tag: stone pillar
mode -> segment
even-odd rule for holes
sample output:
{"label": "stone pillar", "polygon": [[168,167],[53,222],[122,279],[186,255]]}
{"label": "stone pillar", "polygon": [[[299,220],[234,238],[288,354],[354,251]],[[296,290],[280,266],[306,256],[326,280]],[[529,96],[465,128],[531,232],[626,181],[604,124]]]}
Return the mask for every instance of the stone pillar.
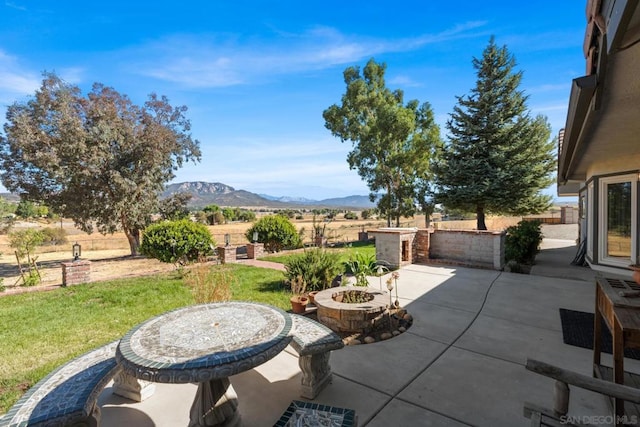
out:
{"label": "stone pillar", "polygon": [[414,254],[413,252],[414,259],[413,261],[417,263],[425,263],[429,262],[429,255],[430,235],[433,231],[429,229],[419,229],[416,235],[414,243]]}
{"label": "stone pillar", "polygon": [[77,261],[65,262],[62,263],[62,286],[74,285],[89,282],[90,280],[91,262],[87,260],[75,260]]}
{"label": "stone pillar", "polygon": [[493,237],[493,265],[494,269],[499,270],[503,270],[505,263],[505,249],[506,235],[505,231],[500,233],[495,233]]}
{"label": "stone pillar", "polygon": [[236,246],[218,246],[217,248],[218,258],[222,264],[229,263],[236,263]]}
{"label": "stone pillar", "polygon": [[262,257],[264,254],[264,244],[262,243],[250,243],[248,244],[247,245],[247,257],[250,259],[256,259]]}
{"label": "stone pillar", "polygon": [[156,385],[151,382],[137,379],[131,375],[125,373],[124,371],[120,370],[114,377],[113,393],[120,396],[127,398],[134,401],[140,402],[154,394]]}
{"label": "stone pillar", "polygon": [[329,363],[330,351],[302,356],[299,357],[299,365],[302,371],[301,388],[301,397],[308,399],[313,400],[327,384],[331,382],[332,378],[331,368]]}

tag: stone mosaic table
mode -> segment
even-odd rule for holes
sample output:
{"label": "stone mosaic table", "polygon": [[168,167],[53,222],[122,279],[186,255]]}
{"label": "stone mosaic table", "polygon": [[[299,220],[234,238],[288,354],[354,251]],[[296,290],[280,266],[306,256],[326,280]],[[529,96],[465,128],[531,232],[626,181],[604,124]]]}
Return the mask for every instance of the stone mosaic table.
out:
{"label": "stone mosaic table", "polygon": [[240,424],[240,417],[237,408],[237,397],[229,381],[229,376],[251,369],[271,359],[284,349],[292,339],[290,333],[292,321],[288,314],[277,308],[261,304],[241,302],[228,302],[192,306],[175,310],[153,318],[133,328],[121,340],[116,352],[116,359],[125,372],[139,379],[162,383],[199,383],[198,389],[190,413],[190,426],[235,426]]}

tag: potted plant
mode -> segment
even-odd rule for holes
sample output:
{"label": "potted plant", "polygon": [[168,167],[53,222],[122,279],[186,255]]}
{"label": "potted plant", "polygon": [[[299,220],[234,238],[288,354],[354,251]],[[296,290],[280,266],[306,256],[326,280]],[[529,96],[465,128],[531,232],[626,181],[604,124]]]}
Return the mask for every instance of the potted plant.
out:
{"label": "potted plant", "polygon": [[292,307],[292,311],[295,313],[304,313],[306,310],[306,306],[308,302],[308,298],[305,294],[306,288],[306,282],[301,276],[297,276],[290,281],[291,290],[293,294],[290,299]]}

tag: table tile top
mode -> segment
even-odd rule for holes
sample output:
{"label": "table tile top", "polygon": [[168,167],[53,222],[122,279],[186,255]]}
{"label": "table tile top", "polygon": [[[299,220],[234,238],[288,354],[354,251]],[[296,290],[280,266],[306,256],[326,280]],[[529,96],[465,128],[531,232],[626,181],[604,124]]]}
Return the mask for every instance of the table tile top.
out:
{"label": "table tile top", "polygon": [[597,275],[596,280],[602,290],[607,296],[613,305],[620,307],[640,308],[640,285],[634,281],[614,278],[608,278]]}
{"label": "table tile top", "polygon": [[239,302],[229,302],[191,306],[175,310],[153,318],[135,327],[124,336],[115,356],[126,372],[138,378],[159,382],[181,383],[186,382],[200,382],[232,375],[254,367],[273,357],[289,343],[292,321],[288,314],[277,308],[262,304]]}

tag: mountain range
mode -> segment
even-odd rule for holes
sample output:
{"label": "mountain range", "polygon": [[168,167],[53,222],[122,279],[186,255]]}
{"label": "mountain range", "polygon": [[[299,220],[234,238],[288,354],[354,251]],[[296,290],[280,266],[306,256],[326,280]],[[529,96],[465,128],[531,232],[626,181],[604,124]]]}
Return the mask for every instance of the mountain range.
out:
{"label": "mountain range", "polygon": [[318,200],[285,196],[281,197],[252,193],[245,190],[237,190],[232,187],[222,183],[213,183],[198,181],[169,184],[161,196],[165,198],[177,193],[188,193],[192,195],[189,206],[199,208],[212,204],[228,207],[262,207],[286,209],[291,208],[315,207],[363,209],[375,207],[375,204],[370,201],[368,196],[356,195],[339,198],[334,198]]}

